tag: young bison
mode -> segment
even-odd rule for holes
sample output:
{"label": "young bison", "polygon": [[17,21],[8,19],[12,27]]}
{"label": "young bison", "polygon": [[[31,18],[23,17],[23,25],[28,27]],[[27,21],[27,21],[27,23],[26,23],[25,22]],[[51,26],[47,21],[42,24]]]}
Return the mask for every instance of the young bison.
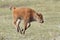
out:
{"label": "young bison", "polygon": [[[37,21],[41,23],[43,23],[44,22],[43,17],[43,16],[40,12],[39,14],[35,11],[33,9],[27,8],[21,8],[11,7],[10,9],[12,10],[13,14],[13,18],[15,27],[17,28],[17,32],[20,32],[22,35],[22,30],[24,35],[25,34],[25,30],[29,27],[31,22],[33,21]],[[20,23],[23,18],[24,22],[24,29],[21,30],[19,26]]]}

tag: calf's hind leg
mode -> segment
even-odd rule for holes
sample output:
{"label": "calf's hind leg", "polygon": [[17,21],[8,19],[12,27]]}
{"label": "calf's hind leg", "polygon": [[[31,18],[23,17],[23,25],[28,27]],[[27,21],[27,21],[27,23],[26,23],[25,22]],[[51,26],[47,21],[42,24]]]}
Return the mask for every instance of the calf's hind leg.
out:
{"label": "calf's hind leg", "polygon": [[22,32],[19,26],[19,25],[21,21],[20,19],[14,19],[14,24],[18,33],[20,30],[21,35],[22,33]]}
{"label": "calf's hind leg", "polygon": [[21,21],[19,18],[16,23],[18,33],[19,32],[19,30],[22,35],[21,27],[20,29],[19,25]]}

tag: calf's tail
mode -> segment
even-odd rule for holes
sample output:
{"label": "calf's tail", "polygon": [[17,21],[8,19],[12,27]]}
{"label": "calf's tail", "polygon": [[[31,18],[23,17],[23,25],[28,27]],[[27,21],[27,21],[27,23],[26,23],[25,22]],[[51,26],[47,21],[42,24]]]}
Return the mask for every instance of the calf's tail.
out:
{"label": "calf's tail", "polygon": [[11,5],[10,10],[15,9],[17,8],[12,6]]}

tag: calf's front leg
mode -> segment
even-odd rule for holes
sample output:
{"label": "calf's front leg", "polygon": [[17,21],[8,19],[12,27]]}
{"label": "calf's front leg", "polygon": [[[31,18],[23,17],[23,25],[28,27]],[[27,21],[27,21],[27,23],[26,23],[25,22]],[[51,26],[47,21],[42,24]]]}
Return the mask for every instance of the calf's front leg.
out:
{"label": "calf's front leg", "polygon": [[31,22],[25,21],[24,22],[24,29],[22,29],[24,35],[26,33],[24,32],[28,29],[26,28],[29,28],[31,24],[29,23]]}

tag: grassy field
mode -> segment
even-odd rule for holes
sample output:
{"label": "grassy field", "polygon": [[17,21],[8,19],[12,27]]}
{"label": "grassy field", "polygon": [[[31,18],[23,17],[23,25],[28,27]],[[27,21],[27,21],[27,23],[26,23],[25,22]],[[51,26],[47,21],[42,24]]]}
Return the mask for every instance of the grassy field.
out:
{"label": "grassy field", "polygon": [[[0,0],[0,40],[60,40],[60,0],[19,0],[21,1],[17,0]],[[12,23],[12,12],[13,11],[9,10],[9,7],[11,4],[17,7],[28,7],[33,9],[37,11],[37,12],[41,12],[43,14],[45,22],[42,24],[41,24],[37,22],[33,22],[31,23],[31,27],[26,30],[26,34],[24,35],[19,34],[21,33],[17,33],[15,28]],[[21,24],[21,28],[23,26],[22,22]]]}

